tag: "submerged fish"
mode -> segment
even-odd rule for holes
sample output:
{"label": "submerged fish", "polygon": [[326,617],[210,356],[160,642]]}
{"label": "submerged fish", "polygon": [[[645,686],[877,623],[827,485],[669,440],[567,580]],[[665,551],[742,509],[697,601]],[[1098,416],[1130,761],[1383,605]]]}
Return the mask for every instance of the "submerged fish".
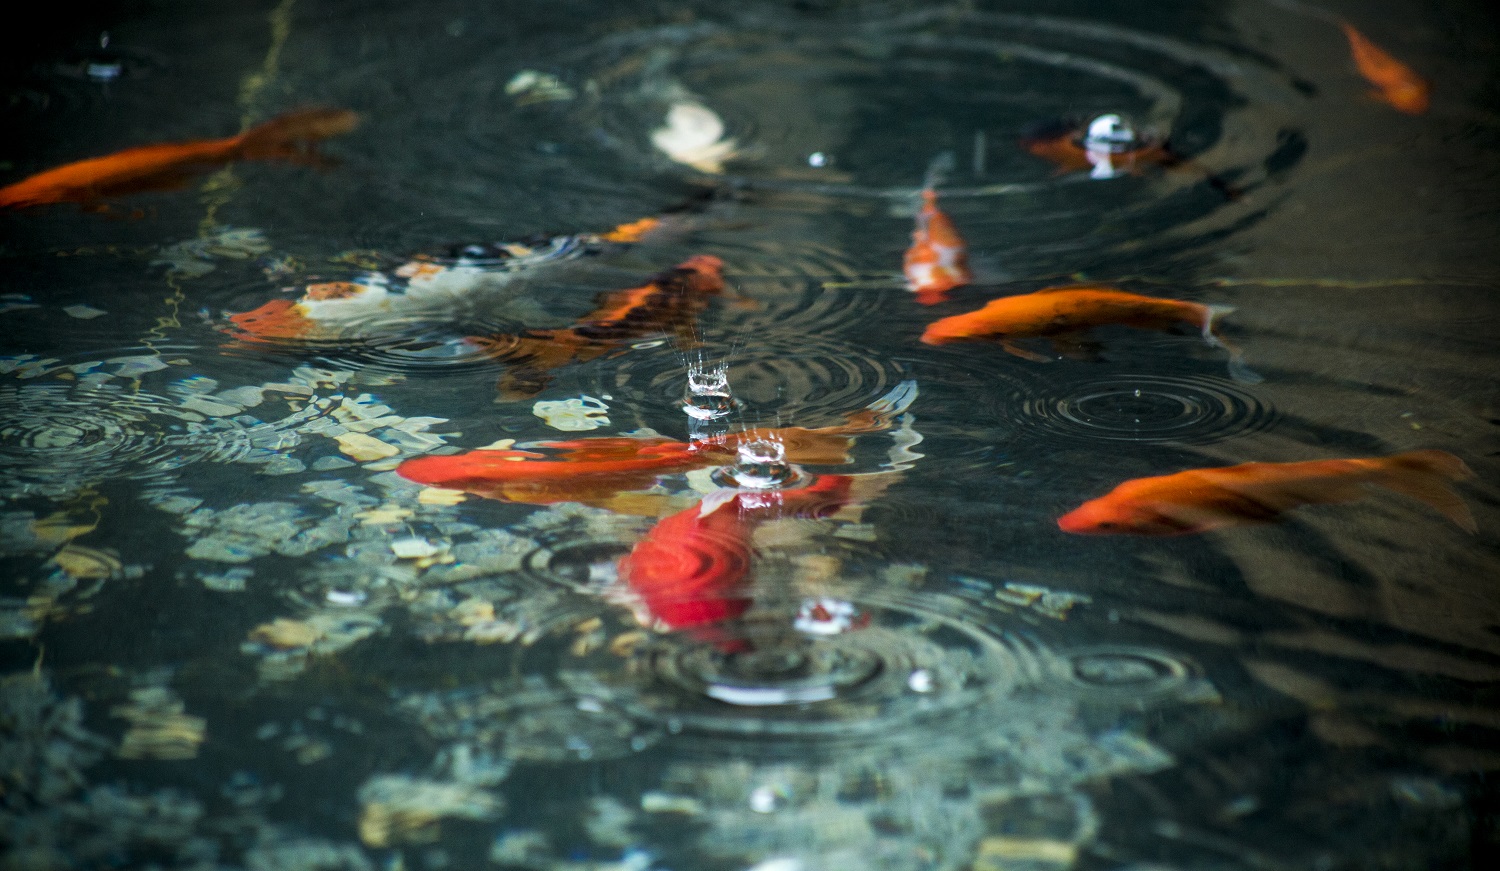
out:
{"label": "submerged fish", "polygon": [[1473,515],[1449,482],[1473,478],[1473,473],[1458,457],[1441,450],[1418,450],[1385,457],[1282,463],[1249,463],[1228,467],[1191,470],[1169,475],[1125,481],[1105,496],[1086,502],[1056,521],[1063,531],[1081,534],[1181,535],[1243,525],[1274,522],[1286,511],[1306,505],[1352,502],[1368,497],[1370,485],[1393,490],[1428,504],[1470,533],[1477,531]]}
{"label": "submerged fish", "polygon": [[402,477],[428,486],[462,490],[485,498],[539,504],[570,501],[602,506],[622,493],[649,489],[663,476],[734,463],[741,445],[756,441],[773,441],[783,446],[786,462],[811,465],[838,465],[850,462],[854,436],[886,430],[918,395],[915,382],[904,382],[866,407],[846,415],[844,423],[818,428],[752,428],[693,443],[657,438],[604,437],[540,442],[523,449],[494,450],[484,449],[455,455],[418,457],[401,463],[395,471]]}
{"label": "submerged fish", "polygon": [[1240,351],[1227,343],[1215,330],[1216,320],[1234,310],[1230,307],[1143,296],[1104,286],[1079,285],[1044,288],[1033,293],[996,299],[976,311],[940,319],[927,326],[920,341],[935,345],[965,340],[997,340],[1008,353],[1044,363],[1048,358],[1017,346],[1014,340],[1028,338],[1048,338],[1060,350],[1077,347],[1088,329],[1111,324],[1163,331],[1184,323],[1199,329],[1205,341],[1230,352],[1230,374],[1237,380],[1254,383],[1262,379],[1244,365]]}
{"label": "submerged fish", "polygon": [[1375,98],[1406,114],[1419,115],[1426,112],[1430,104],[1430,84],[1411,68],[1388,53],[1372,42],[1347,21],[1340,20],[1339,24],[1349,43],[1352,56],[1361,75],[1376,87],[1370,94]]}
{"label": "submerged fish", "polygon": [[620,346],[623,342],[659,333],[674,332],[690,340],[696,327],[695,317],[708,305],[709,298],[723,291],[722,260],[712,255],[697,255],[653,277],[646,285],[605,294],[599,307],[568,328],[527,330],[522,333],[467,337],[468,342],[478,347],[485,355],[508,364],[499,386],[502,399],[511,400],[529,398],[540,392],[550,380],[550,371],[567,364],[592,360]]}
{"label": "submerged fish", "polygon": [[849,500],[851,478],[826,474],[815,479],[807,486],[788,490],[734,491],[725,498],[710,499],[662,519],[618,563],[619,578],[635,593],[651,616],[669,629],[701,629],[742,615],[752,603],[749,587],[751,571],[751,536],[759,523],[786,516],[823,517],[837,510]]}
{"label": "submerged fish", "polygon": [[1231,199],[1237,198],[1241,192],[1194,161],[1175,152],[1166,141],[1139,134],[1121,115],[1109,113],[1095,118],[1086,125],[1074,122],[1054,122],[1038,126],[1036,131],[1022,136],[1021,145],[1026,151],[1053,164],[1058,175],[1086,170],[1093,179],[1109,179],[1129,175],[1140,175],[1147,167],[1184,168],[1198,171],[1209,184]]}
{"label": "submerged fish", "polygon": [[143,146],[56,167],[0,189],[0,207],[19,208],[62,202],[98,203],[106,198],[148,190],[170,189],[184,184],[195,175],[235,160],[258,159],[319,163],[313,146],[320,140],[350,132],[358,125],[358,115],[348,109],[308,108],[288,112],[260,124],[239,135],[225,138]]}
{"label": "submerged fish", "polygon": [[606,501],[618,493],[649,489],[661,475],[684,472],[714,464],[715,458],[693,444],[662,438],[604,437],[539,443],[531,449],[477,450],[450,456],[425,456],[404,461],[396,470],[401,477],[429,486],[455,489],[498,500],[536,504],[575,502],[590,504]]}
{"label": "submerged fish", "polygon": [[904,255],[903,271],[908,289],[917,294],[918,301],[923,304],[932,304],[942,301],[949,290],[971,283],[973,278],[969,268],[966,244],[950,219],[938,206],[935,188],[939,175],[951,167],[953,159],[950,152],[937,157],[929,168],[921,195],[922,205],[917,215],[911,244]]}
{"label": "submerged fish", "polygon": [[253,310],[228,316],[242,339],[249,341],[283,339],[313,341],[355,337],[364,338],[381,331],[381,321],[399,325],[405,318],[441,316],[470,301],[480,291],[506,286],[519,275],[544,265],[575,259],[597,251],[606,243],[621,244],[639,241],[660,225],[659,218],[643,218],[602,233],[531,237],[522,241],[457,246],[440,256],[417,255],[390,272],[368,272],[352,280],[307,284],[297,299],[273,299]]}

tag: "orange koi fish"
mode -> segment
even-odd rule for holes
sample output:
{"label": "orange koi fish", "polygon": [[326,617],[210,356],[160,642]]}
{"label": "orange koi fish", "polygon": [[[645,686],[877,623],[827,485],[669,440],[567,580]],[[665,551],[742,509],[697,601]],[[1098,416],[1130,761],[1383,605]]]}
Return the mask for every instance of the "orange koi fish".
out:
{"label": "orange koi fish", "polygon": [[1127,175],[1140,175],[1145,168],[1155,166],[1166,168],[1191,168],[1202,174],[1207,182],[1229,199],[1236,199],[1241,192],[1196,162],[1174,152],[1166,141],[1140,135],[1120,115],[1111,113],[1096,117],[1086,125],[1069,122],[1043,125],[1035,132],[1022,137],[1021,144],[1026,151],[1053,164],[1058,175],[1087,171],[1093,179],[1109,179]]}
{"label": "orange koi fish", "polygon": [[358,114],[345,109],[309,108],[288,112],[229,138],[143,146],[54,168],[0,189],[0,207],[19,208],[69,201],[95,204],[107,198],[147,190],[170,189],[185,184],[191,177],[228,162],[249,159],[282,160],[317,164],[320,160],[314,151],[315,142],[352,131],[358,124]]}
{"label": "orange koi fish", "polygon": [[903,271],[908,289],[917,294],[918,303],[930,305],[942,301],[949,290],[971,283],[973,278],[968,265],[966,245],[950,218],[938,208],[935,188],[941,175],[951,170],[954,160],[952,152],[945,152],[934,159],[927,171],[922,192],[922,205],[917,215],[911,245],[905,252]]}
{"label": "orange koi fish", "polygon": [[923,205],[917,217],[911,245],[905,252],[903,270],[908,288],[916,294],[918,302],[928,305],[943,301],[948,291],[973,281],[968,265],[966,246],[949,217],[937,207],[936,192],[929,188],[922,191]]}
{"label": "orange koi fish", "polygon": [[786,462],[811,465],[837,465],[849,463],[855,435],[888,430],[896,417],[907,409],[918,393],[915,382],[905,382],[864,408],[847,414],[843,423],[819,428],[786,427],[773,429],[755,428],[694,443],[661,438],[608,437],[540,442],[525,449],[490,450],[483,449],[455,455],[418,457],[401,463],[395,471],[403,478],[428,486],[460,490],[486,498],[533,504],[568,502],[602,505],[622,493],[649,489],[663,476],[734,463],[740,446],[752,441],[773,440],[784,446]]}
{"label": "orange koi fish", "polygon": [[645,285],[604,295],[600,307],[570,327],[558,329],[535,329],[516,334],[500,334],[466,338],[486,355],[509,365],[499,384],[502,399],[511,400],[531,398],[541,391],[550,380],[550,371],[566,364],[591,361],[616,348],[624,341],[666,331],[676,331],[683,339],[691,339],[696,315],[707,306],[709,298],[723,291],[722,260],[712,255],[696,255],[671,269],[656,275]]}
{"label": "orange koi fish", "polygon": [[970,339],[997,340],[1009,354],[1044,363],[1050,359],[1015,345],[1017,339],[1040,337],[1049,338],[1057,350],[1078,347],[1083,334],[1091,328],[1111,324],[1164,331],[1184,322],[1198,328],[1209,345],[1226,348],[1230,354],[1230,375],[1237,380],[1254,383],[1262,379],[1244,365],[1240,351],[1226,342],[1214,329],[1217,319],[1234,310],[1228,307],[1143,296],[1104,286],[1083,285],[1047,287],[1032,293],[996,299],[976,311],[944,318],[929,324],[920,340],[932,346]]}
{"label": "orange koi fish", "polygon": [[605,437],[601,438],[543,442],[535,446],[538,450],[478,450],[452,456],[426,456],[403,461],[396,470],[401,477],[428,486],[460,490],[487,498],[532,504],[547,504],[570,501],[592,504],[606,501],[618,493],[649,489],[661,475],[680,473],[715,464],[715,457],[693,444],[662,438]]}
{"label": "orange koi fish", "polygon": [[619,578],[637,595],[649,615],[669,629],[702,630],[743,614],[753,602],[748,589],[751,572],[751,540],[755,527],[767,520],[790,516],[825,517],[848,502],[851,479],[846,476],[820,476],[806,487],[791,490],[737,491],[725,500],[707,500],[659,521],[618,563]]}
{"label": "orange koi fish", "polygon": [[1348,40],[1352,56],[1361,75],[1376,87],[1371,92],[1371,96],[1406,114],[1419,115],[1427,111],[1430,104],[1430,84],[1412,69],[1376,45],[1346,21],[1340,19],[1339,24]]}
{"label": "orange koi fish", "polygon": [[660,218],[645,218],[619,226],[605,233],[531,237],[523,241],[457,246],[440,255],[418,254],[391,272],[370,272],[351,280],[307,284],[298,299],[276,298],[251,311],[228,315],[239,337],[247,341],[282,340],[318,341],[380,333],[382,319],[397,325],[412,317],[436,317],[468,302],[478,294],[506,287],[519,275],[548,264],[576,259],[599,251],[604,244],[625,244],[639,241],[660,225]]}
{"label": "orange koi fish", "polygon": [[1242,525],[1275,522],[1284,512],[1305,505],[1353,502],[1368,496],[1370,485],[1393,490],[1426,503],[1472,534],[1477,529],[1472,513],[1449,483],[1474,477],[1472,471],[1458,457],[1441,450],[1420,450],[1383,457],[1283,463],[1249,463],[1228,467],[1191,470],[1169,475],[1126,481],[1104,496],[1087,502],[1057,520],[1061,530],[1079,534],[1180,535]]}

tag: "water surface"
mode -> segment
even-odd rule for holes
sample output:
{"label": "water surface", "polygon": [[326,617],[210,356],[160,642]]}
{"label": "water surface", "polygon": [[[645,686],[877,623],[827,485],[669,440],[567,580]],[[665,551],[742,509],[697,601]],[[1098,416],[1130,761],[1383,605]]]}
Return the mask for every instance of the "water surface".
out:
{"label": "water surface", "polygon": [[[0,827],[8,867],[868,869],[1467,868],[1494,848],[1500,656],[1496,494],[1500,433],[1495,15],[1481,4],[1350,3],[1313,10],[1283,3],[692,3],[643,6],[285,1],[101,8],[53,25],[8,68],[3,184],[59,164],[150,142],[225,136],[298,105],[350,107],[363,125],[323,146],[336,168],[245,161],[90,211],[66,203],[0,214],[0,524],[4,653]],[[723,368],[733,400],[721,427],[838,427],[882,396],[916,396],[798,482],[850,474],[849,495],[826,510],[753,510],[753,537],[735,546],[753,578],[724,596],[738,616],[702,630],[674,629],[619,580],[617,560],[717,485],[710,469],[674,470],[629,498],[536,503],[423,487],[394,473],[399,462],[516,441],[697,432],[682,397],[693,367]],[[1174,538],[1067,535],[1055,519],[1124,480],[1206,466],[1376,456],[1421,448],[1452,451],[1477,474],[1457,487],[1478,521],[1472,536],[1423,504],[1380,489],[1359,502],[1296,509],[1277,523]],[[668,212],[664,233],[529,271],[454,303],[309,340],[249,341],[228,315],[461,245],[589,232]],[[1198,335],[1105,327],[1084,352],[1035,363],[990,344],[922,345],[925,324],[1002,296],[1080,280],[1233,308],[1222,329],[1263,381],[1242,382]],[[635,336],[593,359],[557,367],[532,397],[504,400],[496,390],[506,367],[461,344],[462,336],[565,327],[594,309],[597,294],[631,287],[698,253],[722,257],[727,286],[686,329]],[[1193,164],[1107,180],[1057,172],[1017,144],[1036,124],[1119,111],[1172,142]],[[899,276],[925,171],[939,153],[955,155],[938,193],[974,258],[978,280],[935,307],[919,306]],[[1341,15],[1434,82],[1432,109],[1410,117],[1370,98],[1329,15]],[[651,143],[674,103],[717,112],[735,153],[708,171],[675,162]],[[562,431],[535,410],[572,398],[586,421]]]}

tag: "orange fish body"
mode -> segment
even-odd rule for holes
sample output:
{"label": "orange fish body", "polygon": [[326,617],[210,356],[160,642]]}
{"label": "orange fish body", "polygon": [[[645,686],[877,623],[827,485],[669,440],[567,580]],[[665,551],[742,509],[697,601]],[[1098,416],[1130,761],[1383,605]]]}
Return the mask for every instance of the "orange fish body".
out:
{"label": "orange fish body", "polygon": [[587,362],[615,349],[625,341],[669,330],[691,331],[695,316],[705,308],[710,297],[723,291],[722,261],[713,255],[697,255],[651,279],[647,285],[606,294],[599,308],[569,328],[528,330],[522,333],[469,337],[468,341],[490,357],[510,364],[500,383],[501,398],[511,400],[529,398],[540,392],[550,380],[550,370],[575,362]]}
{"label": "orange fish body", "polygon": [[924,304],[932,304],[941,301],[949,290],[972,282],[972,275],[968,266],[966,246],[949,217],[937,207],[935,191],[929,188],[922,191],[923,205],[918,214],[911,244],[904,256],[904,273],[908,288],[918,295],[918,301]]}
{"label": "orange fish body", "polygon": [[313,108],[290,112],[262,123],[240,135],[219,139],[143,146],[54,168],[0,189],[0,207],[20,208],[67,201],[92,203],[113,196],[148,190],[178,187],[194,175],[221,164],[242,159],[273,159],[316,162],[311,146],[319,140],[349,132],[359,123],[357,113],[341,109]]}
{"label": "orange fish body", "polygon": [[1038,356],[1011,344],[1017,338],[1054,337],[1080,333],[1097,326],[1115,324],[1148,329],[1168,329],[1179,323],[1187,323],[1197,327],[1209,338],[1214,319],[1229,310],[1191,302],[1143,296],[1103,286],[1051,286],[1029,294],[998,298],[976,311],[940,319],[927,327],[921,338],[924,343],[936,345],[971,339],[996,339],[1009,353],[1032,359]]}
{"label": "orange fish body", "polygon": [[789,490],[737,491],[726,500],[702,503],[661,520],[618,564],[619,576],[640,599],[650,615],[670,629],[699,629],[741,616],[753,602],[749,592],[753,530],[759,523],[780,517],[793,516],[824,517],[848,501],[851,479],[845,476],[821,476],[807,487]]}
{"label": "orange fish body", "polygon": [[684,442],[662,438],[606,437],[538,442],[531,450],[478,450],[456,455],[419,457],[402,462],[396,470],[399,476],[427,486],[460,490],[487,498],[535,504],[569,502],[602,505],[622,493],[650,489],[660,477],[734,463],[740,444],[769,439],[784,445],[786,462],[813,465],[837,465],[849,463],[855,435],[889,429],[893,416],[906,406],[888,409],[878,406],[848,413],[845,423],[817,428],[788,427],[771,429],[755,428],[698,442]]}
{"label": "orange fish body", "polygon": [[1430,84],[1412,69],[1376,45],[1346,21],[1340,21],[1340,25],[1349,43],[1352,56],[1361,75],[1375,87],[1372,96],[1406,114],[1419,115],[1427,111],[1430,104]]}
{"label": "orange fish body", "polygon": [[427,486],[455,489],[498,500],[534,504],[576,502],[591,504],[606,501],[619,493],[649,489],[662,475],[681,473],[714,464],[714,455],[700,451],[692,444],[665,439],[608,437],[543,443],[537,447],[557,452],[556,456],[529,450],[479,450],[452,456],[425,456],[404,461],[396,470],[399,476]]}
{"label": "orange fish body", "polygon": [[1420,450],[1384,457],[1281,463],[1248,463],[1229,467],[1190,470],[1170,475],[1125,481],[1106,495],[1087,502],[1057,520],[1061,530],[1079,534],[1182,535],[1241,525],[1275,522],[1284,512],[1304,505],[1352,502],[1369,496],[1369,485],[1393,490],[1427,503],[1471,534],[1477,529],[1472,514],[1449,483],[1474,477],[1462,460],[1442,450]]}

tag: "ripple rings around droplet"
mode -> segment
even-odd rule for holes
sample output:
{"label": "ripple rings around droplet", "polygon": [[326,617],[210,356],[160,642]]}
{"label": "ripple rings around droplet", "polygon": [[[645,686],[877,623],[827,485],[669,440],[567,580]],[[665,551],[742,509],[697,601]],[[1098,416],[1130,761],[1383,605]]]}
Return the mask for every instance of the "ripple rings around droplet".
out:
{"label": "ripple rings around droplet", "polygon": [[[843,342],[834,337],[804,334],[799,331],[755,331],[753,340],[718,341],[709,333],[707,345],[687,353],[706,364],[727,366],[728,385],[736,412],[734,425],[791,425],[816,427],[836,424],[885,394],[908,377],[905,367],[870,349]],[[639,411],[645,423],[663,432],[678,432],[684,425],[682,402],[690,360],[687,354],[660,347],[646,352],[631,351],[618,358],[598,389],[627,402]]]}
{"label": "ripple rings around droplet", "polygon": [[847,631],[802,631],[793,625],[797,614],[808,609],[802,600],[756,602],[757,616],[721,623],[709,633],[684,632],[650,636],[632,647],[623,662],[616,656],[596,656],[582,663],[573,679],[641,722],[656,724],[669,731],[723,738],[769,736],[825,741],[873,741],[892,733],[904,733],[1004,698],[1019,686],[1044,678],[1055,666],[1037,641],[994,627],[994,612],[968,613],[971,607],[951,597],[872,594],[852,599]]}
{"label": "ripple rings around droplet", "polygon": [[1031,396],[1014,397],[999,410],[1002,416],[1040,437],[1060,437],[1089,441],[1129,442],[1145,444],[1205,444],[1261,431],[1273,426],[1279,416],[1269,405],[1227,380],[1203,376],[1114,375],[1077,382],[1054,384]]}

